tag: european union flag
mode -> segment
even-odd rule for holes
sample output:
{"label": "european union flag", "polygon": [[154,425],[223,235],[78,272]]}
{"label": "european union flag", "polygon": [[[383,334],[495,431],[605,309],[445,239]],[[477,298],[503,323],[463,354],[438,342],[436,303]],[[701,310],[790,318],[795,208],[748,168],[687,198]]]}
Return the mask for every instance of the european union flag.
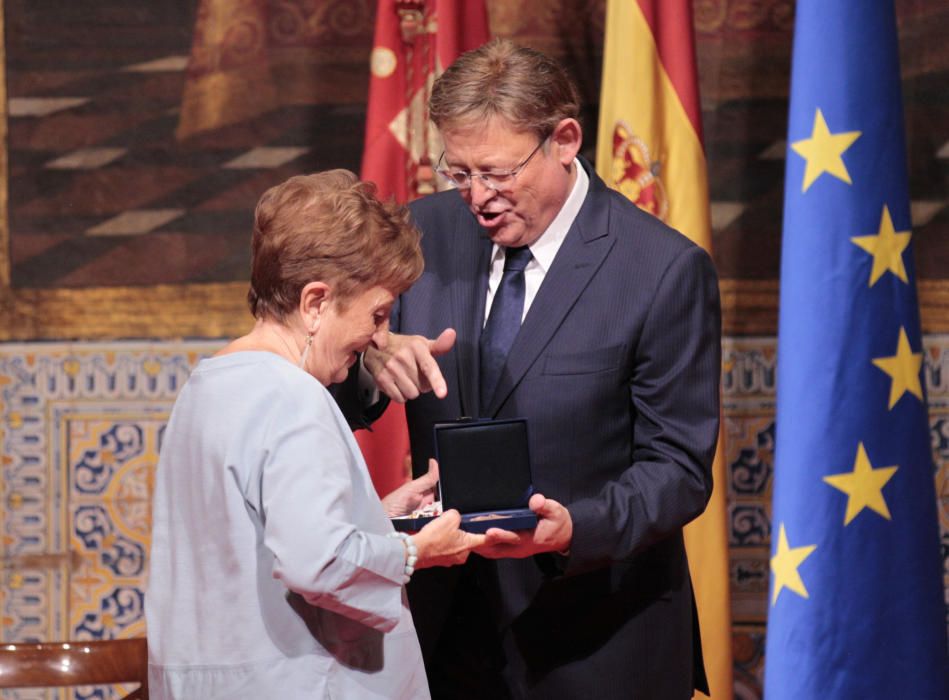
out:
{"label": "european union flag", "polygon": [[779,328],[775,478],[773,495],[771,585],[766,654],[765,695],[768,699],[899,698],[946,700],[947,692],[946,621],[932,459],[922,369],[923,355],[912,246],[895,11],[891,0],[802,0],[797,3],[785,192]]}

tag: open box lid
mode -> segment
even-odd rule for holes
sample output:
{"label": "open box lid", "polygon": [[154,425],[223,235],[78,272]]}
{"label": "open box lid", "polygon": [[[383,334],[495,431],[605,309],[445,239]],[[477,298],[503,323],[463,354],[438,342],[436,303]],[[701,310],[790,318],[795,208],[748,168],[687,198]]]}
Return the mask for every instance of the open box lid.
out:
{"label": "open box lid", "polygon": [[536,516],[527,506],[533,490],[526,418],[509,419],[467,419],[435,424],[434,429],[436,455],[439,465],[439,484],[441,499],[433,514],[425,513],[393,518],[395,529],[402,531],[417,531],[444,509],[457,509],[462,515],[462,529],[472,532],[483,532],[492,527],[514,530],[532,529],[536,524]]}

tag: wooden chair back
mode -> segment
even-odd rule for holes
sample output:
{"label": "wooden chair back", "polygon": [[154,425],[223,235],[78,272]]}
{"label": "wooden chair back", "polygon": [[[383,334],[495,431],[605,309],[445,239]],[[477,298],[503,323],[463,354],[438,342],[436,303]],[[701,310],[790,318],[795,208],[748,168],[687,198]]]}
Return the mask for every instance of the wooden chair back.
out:
{"label": "wooden chair back", "polygon": [[100,641],[78,641],[47,643],[18,643],[0,644],[0,688],[27,688],[138,683],[139,687],[123,700],[148,700],[148,661],[147,644],[144,638]]}

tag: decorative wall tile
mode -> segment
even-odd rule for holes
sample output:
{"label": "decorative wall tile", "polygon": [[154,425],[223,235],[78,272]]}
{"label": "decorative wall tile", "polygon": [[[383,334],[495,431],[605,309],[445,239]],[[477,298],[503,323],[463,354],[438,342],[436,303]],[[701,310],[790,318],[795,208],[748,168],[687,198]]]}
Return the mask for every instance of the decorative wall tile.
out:
{"label": "decorative wall tile", "polygon": [[[144,635],[143,597],[150,528],[150,501],[161,436],[174,398],[199,358],[211,354],[220,343],[190,343],[40,344],[0,346],[0,437],[2,460],[0,491],[0,552],[4,566],[0,626],[2,641],[13,642],[104,639]],[[112,688],[83,688],[68,697],[105,699],[116,696]],[[18,692],[1,697],[66,697],[66,691],[31,695]]]}
{"label": "decorative wall tile", "polygon": [[762,697],[763,685],[765,641],[765,631],[763,626],[738,625],[735,629],[733,635],[734,680],[735,700],[757,700]]}
{"label": "decorative wall tile", "polygon": [[[221,342],[0,344],[0,554],[3,560],[0,629],[3,641],[83,639],[144,635],[143,598],[153,476],[166,420],[175,397],[198,359],[214,352]],[[736,699],[760,698],[769,589],[770,507],[774,459],[776,374],[774,338],[727,338],[724,343],[723,396],[728,477],[730,564],[734,633]],[[949,583],[949,334],[924,337],[926,378],[947,587]],[[73,697],[114,698],[112,688],[84,689]],[[0,695],[4,697],[54,697],[46,695]]]}

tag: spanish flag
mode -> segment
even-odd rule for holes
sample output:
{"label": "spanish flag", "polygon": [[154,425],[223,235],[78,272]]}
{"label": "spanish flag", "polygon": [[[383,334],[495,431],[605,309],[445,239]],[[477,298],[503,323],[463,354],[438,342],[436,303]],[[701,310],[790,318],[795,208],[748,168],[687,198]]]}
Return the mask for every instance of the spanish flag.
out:
{"label": "spanish flag", "polygon": [[[396,0],[378,0],[373,48],[370,59],[371,73],[361,178],[376,183],[380,196],[405,203],[435,190],[434,166],[441,152],[440,138],[428,119],[427,102],[434,79],[463,52],[478,47],[489,39],[488,20],[484,0],[426,0],[415,2]],[[361,431],[356,434],[377,491],[383,496],[403,483],[409,473],[406,460],[409,446],[403,406],[393,403],[373,426],[373,432]]]}
{"label": "spanish flag", "polygon": [[[701,114],[696,73],[691,0],[608,0],[598,139],[596,159],[598,173],[609,184],[643,208],[708,250],[711,242],[706,165],[702,141]],[[726,515],[726,479],[723,444],[721,438],[713,468],[714,490],[706,512],[684,530],[699,614],[704,657],[712,698],[732,698],[731,622]]]}

